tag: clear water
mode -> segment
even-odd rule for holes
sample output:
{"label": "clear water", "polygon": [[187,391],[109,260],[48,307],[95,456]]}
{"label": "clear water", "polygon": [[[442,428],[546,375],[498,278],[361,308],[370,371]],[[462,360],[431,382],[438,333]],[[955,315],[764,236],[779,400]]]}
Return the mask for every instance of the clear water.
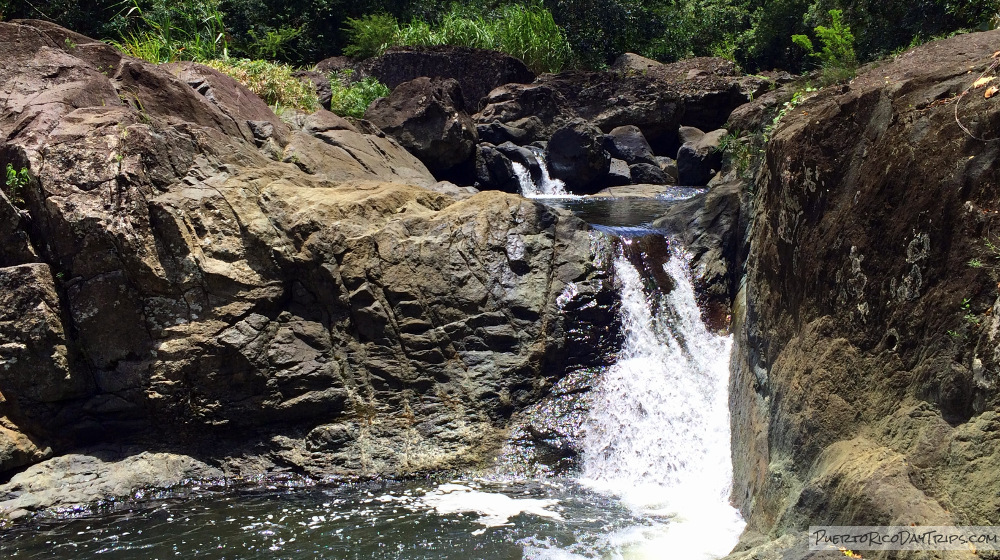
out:
{"label": "clear water", "polygon": [[614,364],[599,374],[587,399],[588,407],[581,426],[583,456],[578,474],[567,476],[517,477],[508,465],[487,478],[450,481],[385,482],[324,488],[210,494],[181,500],[165,500],[102,517],[41,522],[0,535],[0,558],[177,558],[509,559],[571,559],[714,558],[729,553],[744,525],[728,501],[731,478],[727,385],[731,338],[710,333],[701,320],[683,252],[675,247],[663,268],[675,287],[667,294],[659,293],[625,255],[634,235],[652,235],[647,226],[670,201],[658,201],[659,210],[641,211],[641,207],[621,218],[590,219],[618,236],[621,248],[611,264],[619,292],[625,343]]}
{"label": "clear water", "polygon": [[605,531],[644,524],[643,520],[612,498],[588,490],[571,480],[523,482],[458,481],[442,484],[423,482],[364,484],[321,489],[230,494],[159,503],[155,509],[126,511],[106,517],[37,524],[0,537],[0,555],[4,558],[106,558],[110,559],[221,558],[452,559],[521,559],[527,552],[540,559],[550,552],[588,558],[614,558],[613,544],[601,538]]}

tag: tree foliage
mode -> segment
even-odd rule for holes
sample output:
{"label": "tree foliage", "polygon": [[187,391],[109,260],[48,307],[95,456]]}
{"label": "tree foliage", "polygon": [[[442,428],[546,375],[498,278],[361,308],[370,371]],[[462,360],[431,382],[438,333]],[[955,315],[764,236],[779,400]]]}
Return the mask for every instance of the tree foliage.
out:
{"label": "tree foliage", "polygon": [[[998,16],[1000,0],[472,0],[452,6],[452,0],[210,0],[202,3],[194,0],[137,0],[142,13],[173,11],[176,18],[195,4],[216,4],[224,18],[227,44],[233,56],[270,57],[300,64],[315,62],[327,56],[342,54],[352,39],[348,22],[379,13],[391,18],[409,33],[408,40],[416,43],[436,40],[432,31],[446,26],[463,44],[474,42],[475,25],[446,25],[446,20],[460,13],[467,20],[496,18],[506,6],[546,7],[574,53],[577,66],[600,67],[624,52],[634,52],[667,62],[688,56],[717,55],[732,58],[749,70],[778,67],[794,70],[804,69],[809,60],[792,42],[791,35],[808,35],[818,25],[828,26],[829,10],[839,10],[855,38],[856,57],[861,61],[871,60],[916,43],[960,30],[982,27]],[[47,19],[93,37],[120,40],[135,31],[134,22],[124,15],[132,5],[118,0],[0,0],[0,14],[6,19],[21,18]]]}

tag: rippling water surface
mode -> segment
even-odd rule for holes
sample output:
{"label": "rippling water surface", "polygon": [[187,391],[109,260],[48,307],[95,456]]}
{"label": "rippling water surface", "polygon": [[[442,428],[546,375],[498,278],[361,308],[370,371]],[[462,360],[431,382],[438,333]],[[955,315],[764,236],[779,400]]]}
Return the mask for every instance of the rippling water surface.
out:
{"label": "rippling water surface", "polygon": [[0,537],[2,558],[32,559],[101,557],[110,559],[203,558],[473,559],[612,557],[616,544],[601,535],[647,523],[611,497],[587,490],[569,479],[534,482],[454,481],[446,483],[415,482],[348,485],[335,488],[227,494],[160,503],[153,509],[127,511],[104,517],[35,524]]}

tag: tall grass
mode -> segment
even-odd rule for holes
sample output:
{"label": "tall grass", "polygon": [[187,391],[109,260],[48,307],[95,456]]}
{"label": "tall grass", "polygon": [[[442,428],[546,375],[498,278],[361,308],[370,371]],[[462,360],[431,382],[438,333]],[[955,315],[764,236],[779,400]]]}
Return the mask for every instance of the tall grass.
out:
{"label": "tall grass", "polygon": [[557,72],[569,61],[572,51],[563,33],[548,10],[540,6],[506,5],[489,14],[473,14],[454,4],[450,11],[442,17],[437,27],[417,19],[401,26],[393,16],[383,14],[371,15],[356,19],[348,19],[346,31],[350,42],[344,53],[358,58],[376,56],[393,46],[454,45],[496,50],[521,59],[534,73]]}
{"label": "tall grass", "polygon": [[275,112],[279,112],[284,108],[293,108],[311,112],[316,110],[319,104],[314,86],[293,76],[293,69],[289,65],[261,60],[234,59],[203,61],[206,65],[228,75],[241,83],[267,103],[275,108]]}
{"label": "tall grass", "polygon": [[112,44],[128,55],[155,63],[173,62],[180,60],[202,61],[228,57],[228,43],[219,0],[179,0],[175,1],[155,0],[145,11],[136,0],[134,4],[125,14],[125,18],[130,21],[131,30],[124,33],[120,41],[111,41]]}

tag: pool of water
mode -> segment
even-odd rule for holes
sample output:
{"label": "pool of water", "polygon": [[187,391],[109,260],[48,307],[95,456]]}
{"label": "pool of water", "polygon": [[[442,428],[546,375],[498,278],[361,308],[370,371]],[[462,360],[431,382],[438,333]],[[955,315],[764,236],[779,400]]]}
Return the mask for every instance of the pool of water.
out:
{"label": "pool of water", "polygon": [[221,494],[183,500],[170,500],[101,517],[39,522],[0,535],[0,557],[12,559],[34,559],[98,557],[111,559],[156,558],[259,558],[426,559],[617,558],[626,533],[644,527],[653,530],[660,523],[636,514],[609,495],[592,491],[569,479],[512,482],[481,480],[386,482],[344,485],[337,487]]}
{"label": "pool of water", "polygon": [[663,216],[670,207],[680,201],[704,192],[707,189],[692,187],[673,187],[666,192],[655,197],[536,197],[535,199],[547,205],[569,210],[598,229],[612,229],[611,233],[624,233],[619,228],[650,228],[655,220]]}

